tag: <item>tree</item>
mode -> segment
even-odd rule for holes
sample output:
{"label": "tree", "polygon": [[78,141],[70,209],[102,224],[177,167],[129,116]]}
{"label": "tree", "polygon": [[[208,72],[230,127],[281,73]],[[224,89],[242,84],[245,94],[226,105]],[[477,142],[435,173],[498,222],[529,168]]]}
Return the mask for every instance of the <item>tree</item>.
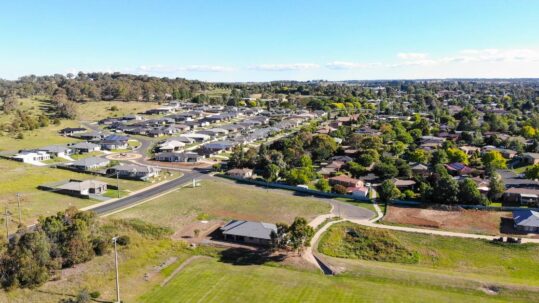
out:
{"label": "tree", "polygon": [[289,226],[285,223],[277,223],[276,225],[277,231],[272,231],[271,235],[270,233],[272,248],[275,249],[285,249],[287,246],[289,242]]}
{"label": "tree", "polygon": [[332,156],[336,152],[337,148],[337,144],[333,138],[327,135],[321,134],[313,137],[310,147],[311,152],[314,160],[317,161],[321,161],[326,159]]}
{"label": "tree", "polygon": [[320,178],[315,185],[318,190],[325,192],[329,192],[331,191],[331,187],[329,183],[326,179],[322,178]]}
{"label": "tree", "polygon": [[526,178],[531,179],[539,179],[539,164],[536,164],[531,167],[527,168],[524,174],[525,174]]}
{"label": "tree", "polygon": [[349,172],[350,172],[353,177],[356,178],[357,178],[365,174],[366,174],[367,170],[365,167],[358,163],[353,161],[349,161],[351,162],[346,163],[345,169]]}
{"label": "tree", "polygon": [[500,199],[505,190],[505,186],[502,177],[497,173],[493,173],[490,178],[489,181],[489,191],[488,193],[489,197],[492,201],[496,201]]}
{"label": "tree", "polygon": [[300,255],[304,248],[310,246],[310,240],[314,234],[314,230],[308,223],[305,218],[300,217],[296,217],[293,222],[289,229],[289,240],[291,248],[300,253]]}
{"label": "tree", "polygon": [[531,126],[527,125],[526,125],[522,127],[521,132],[524,137],[530,139],[530,138],[534,138],[536,136],[537,132],[535,128]]}
{"label": "tree", "polygon": [[468,158],[467,154],[463,151],[457,148],[448,148],[447,151],[447,155],[450,162],[459,162],[464,164],[468,164]]}
{"label": "tree", "polygon": [[399,172],[397,168],[394,164],[390,163],[380,162],[382,163],[378,163],[374,168],[374,171],[376,175],[383,179],[389,179],[398,176]]}
{"label": "tree", "polygon": [[409,153],[408,157],[411,162],[423,163],[427,163],[428,161],[428,155],[426,151],[422,149],[417,149]]}
{"label": "tree", "polygon": [[458,202],[459,186],[456,180],[454,180],[447,172],[441,175],[434,185],[433,190],[432,198],[434,203],[443,204],[455,204]]}
{"label": "tree", "polygon": [[0,268],[2,285],[7,288],[18,286],[22,288],[26,287],[31,288],[39,286],[48,281],[50,270],[56,267],[51,257],[51,246],[45,233],[38,228],[34,231],[25,231],[21,234],[17,234],[10,240],[6,254],[2,258]]}
{"label": "tree", "polygon": [[506,160],[503,156],[499,151],[491,151],[486,153],[485,153],[482,158],[483,165],[484,165],[487,172],[492,172],[496,170],[497,169],[503,169],[507,168],[506,161]]}
{"label": "tree", "polygon": [[399,190],[391,180],[385,180],[380,186],[377,192],[378,192],[379,197],[382,202],[386,203],[393,199],[394,199],[400,196],[401,194]]}
{"label": "tree", "polygon": [[432,154],[431,163],[433,166],[439,164],[445,164],[449,162],[449,159],[447,153],[442,149],[436,149]]}
{"label": "tree", "polygon": [[459,183],[459,192],[458,196],[460,204],[473,204],[473,205],[482,203],[482,196],[475,182],[471,179],[468,178]]}
{"label": "tree", "polygon": [[290,170],[286,176],[287,183],[294,185],[303,184],[308,184],[311,180],[311,172],[304,168],[294,168]]}

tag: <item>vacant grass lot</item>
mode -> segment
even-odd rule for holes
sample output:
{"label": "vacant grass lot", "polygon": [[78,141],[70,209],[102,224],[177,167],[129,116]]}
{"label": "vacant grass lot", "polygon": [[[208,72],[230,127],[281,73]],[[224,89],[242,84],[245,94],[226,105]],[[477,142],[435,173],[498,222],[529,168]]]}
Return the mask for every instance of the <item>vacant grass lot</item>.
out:
{"label": "vacant grass lot", "polygon": [[176,230],[200,217],[208,219],[239,219],[272,222],[284,222],[291,223],[296,216],[302,216],[309,220],[320,214],[329,213],[330,205],[319,200],[294,196],[289,193],[239,185],[215,178],[201,180],[201,186],[196,188],[187,187],[122,212],[112,216],[119,218],[140,218],[149,222],[168,226]]}
{"label": "vacant grass lot", "polygon": [[[146,102],[130,101],[126,102],[120,101],[94,101],[79,104],[78,109],[79,115],[78,119],[85,121],[94,121],[110,117],[119,117],[127,115],[140,113],[150,109],[160,107],[156,102]],[[114,107],[116,110],[110,110]]]}
{"label": "vacant grass lot", "polygon": [[[0,204],[3,206],[7,205],[10,211],[17,215],[12,218],[13,220],[18,219],[16,196],[16,192],[21,193],[21,203],[23,222],[30,225],[40,215],[48,215],[53,214],[70,206],[74,206],[80,208],[96,203],[87,199],[81,199],[65,195],[42,191],[37,189],[37,185],[70,179],[79,179],[77,180],[96,179],[101,180],[110,184],[116,185],[116,179],[98,177],[65,170],[46,167],[39,167],[14,161],[0,159]],[[124,180],[120,180],[120,188],[123,190],[137,190],[149,185],[149,183],[143,182]],[[12,230],[15,230],[15,222],[13,222]]]}
{"label": "vacant grass lot", "polygon": [[[473,278],[482,280],[533,286],[539,286],[539,245],[530,244],[520,245],[496,244],[483,240],[466,239],[454,237],[447,237],[392,231],[387,231],[390,236],[398,240],[399,244],[420,255],[417,264],[405,265],[392,263],[360,262],[361,265],[384,264],[391,264],[389,267],[420,272],[425,271],[433,271],[433,273]],[[338,239],[338,233],[341,238],[346,237],[346,229],[367,230],[371,229],[350,223],[340,223],[330,227],[328,232],[329,236],[323,236],[318,247],[328,247],[337,252],[347,252],[346,246],[350,244]],[[349,254],[352,259],[358,255]],[[337,257],[343,254],[332,254]],[[354,264],[354,262],[345,262],[349,264]]]}
{"label": "vacant grass lot", "polygon": [[163,287],[157,286],[136,301],[142,302],[155,303],[176,302],[528,302],[534,294],[510,293],[501,293],[496,296],[490,296],[478,290],[471,290],[447,287],[433,287],[429,285],[402,285],[398,281],[392,282],[356,277],[340,276],[332,277],[319,274],[265,266],[235,266],[211,260],[196,260],[185,268],[168,284]]}

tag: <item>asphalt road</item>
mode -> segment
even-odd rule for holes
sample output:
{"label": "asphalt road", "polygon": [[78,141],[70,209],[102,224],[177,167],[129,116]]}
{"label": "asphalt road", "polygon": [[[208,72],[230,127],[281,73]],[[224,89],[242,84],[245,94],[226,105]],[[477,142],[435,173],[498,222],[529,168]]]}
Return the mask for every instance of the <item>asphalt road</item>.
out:
{"label": "asphalt road", "polygon": [[171,190],[175,188],[190,182],[194,178],[199,179],[205,174],[195,171],[185,172],[183,176],[163,184],[144,191],[124,198],[119,199],[113,202],[91,209],[93,211],[100,215],[112,212],[129,206],[135,204],[142,202],[152,197]]}

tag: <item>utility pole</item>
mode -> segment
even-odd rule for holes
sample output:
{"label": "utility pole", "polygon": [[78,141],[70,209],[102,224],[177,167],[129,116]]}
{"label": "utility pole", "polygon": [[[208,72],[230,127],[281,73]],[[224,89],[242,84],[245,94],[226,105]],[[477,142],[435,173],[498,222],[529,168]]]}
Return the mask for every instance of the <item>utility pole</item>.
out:
{"label": "utility pole", "polygon": [[19,224],[20,226],[22,223],[22,219],[20,203],[20,198],[21,194],[17,192],[16,194],[18,206],[18,210]]}
{"label": "utility pole", "polygon": [[120,298],[119,279],[118,261],[117,248],[117,241],[118,237],[113,237],[112,240],[114,244],[115,263],[116,279],[116,288],[117,302],[120,303]]}
{"label": "utility pole", "polygon": [[119,177],[119,173],[117,170],[116,174],[117,186],[117,198],[120,198],[120,192]]}

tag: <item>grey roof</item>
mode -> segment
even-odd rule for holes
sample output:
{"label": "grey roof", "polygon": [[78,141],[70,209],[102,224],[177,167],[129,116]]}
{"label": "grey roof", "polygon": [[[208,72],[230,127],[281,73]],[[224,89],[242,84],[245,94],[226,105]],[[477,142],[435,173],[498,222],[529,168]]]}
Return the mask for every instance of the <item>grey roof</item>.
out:
{"label": "grey roof", "polygon": [[275,224],[269,223],[248,221],[238,220],[232,220],[222,227],[221,228],[222,233],[226,235],[231,235],[248,237],[262,239],[271,240],[271,232],[277,232],[277,228]]}
{"label": "grey roof", "polygon": [[96,180],[86,180],[81,182],[75,181],[71,181],[57,187],[59,189],[69,190],[80,191],[86,190],[91,188],[95,188],[107,185],[105,182],[103,182]]}
{"label": "grey roof", "polygon": [[69,147],[76,149],[92,149],[98,147],[99,147],[99,145],[88,142],[80,142],[82,143],[78,143],[71,146]]}
{"label": "grey roof", "polygon": [[513,211],[513,218],[515,222],[516,225],[526,227],[534,227],[539,228],[539,212],[532,210],[515,210],[517,211]]}
{"label": "grey roof", "polygon": [[69,150],[69,148],[63,145],[53,145],[49,146],[46,146],[38,149],[38,150],[53,153],[61,153],[65,152]]}
{"label": "grey roof", "polygon": [[107,159],[96,157],[90,157],[82,159],[81,159],[71,163],[71,165],[76,166],[82,166],[86,167],[95,166],[106,165],[111,162]]}

